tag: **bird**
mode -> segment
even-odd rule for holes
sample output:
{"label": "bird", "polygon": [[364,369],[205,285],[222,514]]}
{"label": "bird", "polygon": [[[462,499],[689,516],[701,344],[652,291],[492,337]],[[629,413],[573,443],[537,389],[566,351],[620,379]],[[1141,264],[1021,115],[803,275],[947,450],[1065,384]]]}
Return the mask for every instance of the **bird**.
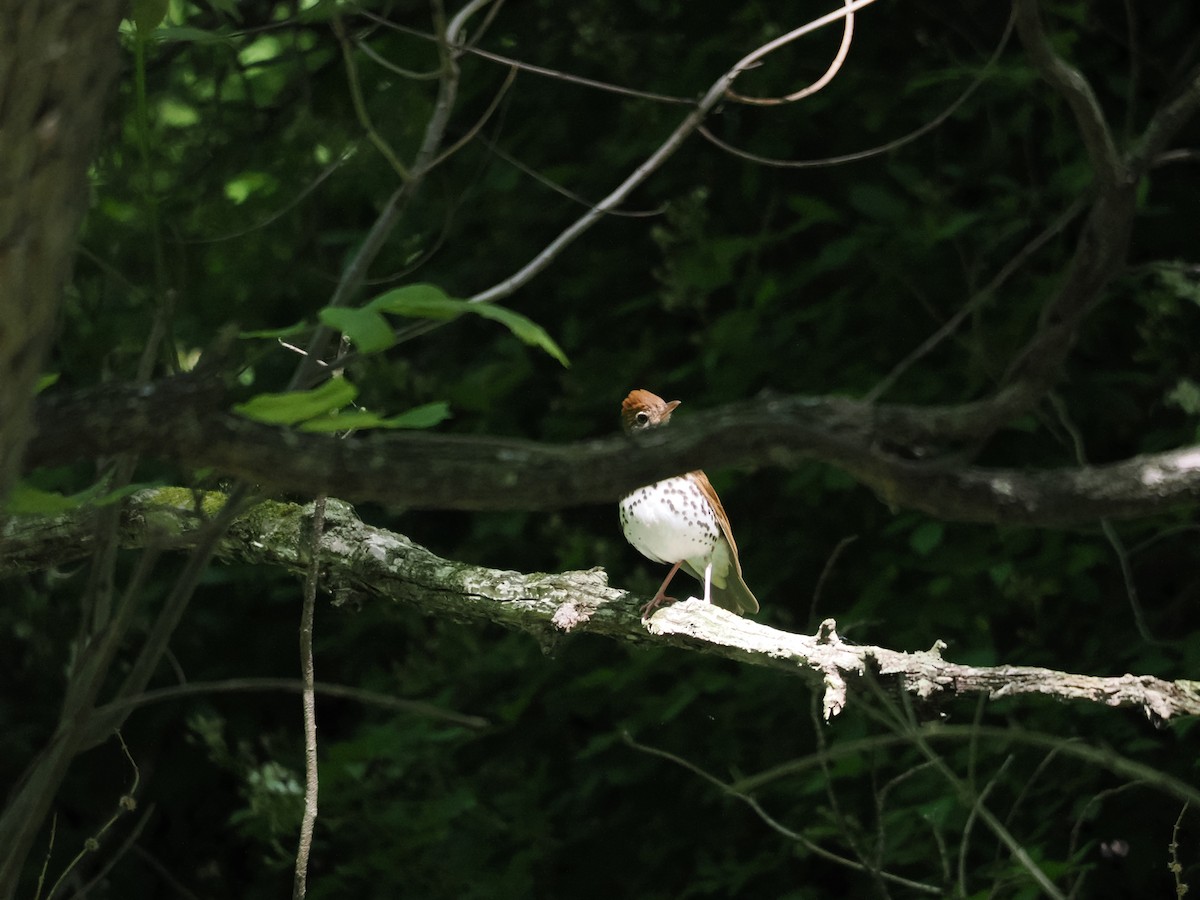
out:
{"label": "bird", "polygon": [[[743,579],[737,548],[727,515],[718,496],[703,471],[696,470],[639,488],[623,497],[618,507],[624,536],[633,547],[652,561],[669,565],[671,569],[653,598],[641,609],[643,619],[668,600],[665,591],[680,567],[703,584],[705,601],[739,614],[759,612],[759,604]],[[635,434],[667,425],[673,411],[681,404],[680,400],[666,401],[648,390],[634,389],[622,401],[621,416],[625,433]]]}

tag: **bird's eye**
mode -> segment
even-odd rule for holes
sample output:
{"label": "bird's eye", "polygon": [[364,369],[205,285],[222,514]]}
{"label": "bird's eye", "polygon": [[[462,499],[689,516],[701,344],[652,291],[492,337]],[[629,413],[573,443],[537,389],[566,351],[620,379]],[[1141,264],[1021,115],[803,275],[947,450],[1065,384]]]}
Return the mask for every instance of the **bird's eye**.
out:
{"label": "bird's eye", "polygon": [[635,420],[638,425],[647,425],[650,421],[650,417],[649,413],[643,410],[636,413]]}

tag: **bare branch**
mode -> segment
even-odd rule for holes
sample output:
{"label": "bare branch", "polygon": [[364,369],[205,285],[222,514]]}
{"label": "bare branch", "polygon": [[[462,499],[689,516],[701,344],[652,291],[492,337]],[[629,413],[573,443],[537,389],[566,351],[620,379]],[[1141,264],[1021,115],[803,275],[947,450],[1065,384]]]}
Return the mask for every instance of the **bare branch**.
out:
{"label": "bare branch", "polygon": [[1200,502],[1200,447],[1187,447],[1104,465],[1037,470],[990,469],[945,459],[918,462],[887,450],[898,440],[954,432],[958,410],[866,405],[842,398],[764,398],[697,414],[636,441],[624,436],[557,445],[522,440],[424,433],[367,434],[344,440],[263,425],[203,406],[204,389],[184,377],[149,386],[112,386],[39,402],[38,429],[26,456],[30,468],[131,451],[197,468],[206,467],[265,486],[313,496],[325,492],[338,497],[426,509],[549,509],[612,501],[635,487],[694,468],[758,464],[792,467],[813,459],[838,467],[878,493],[888,504],[920,510],[947,520],[1054,526],[1153,515]]}
{"label": "bare branch", "polygon": [[[769,814],[756,798],[711,774],[685,758],[661,749],[639,743],[626,732],[625,743],[639,752],[665,759],[695,774],[727,795],[747,805],[765,825],[786,839],[802,845],[808,851],[832,863],[857,871],[868,873],[875,878],[908,888],[916,893],[940,896],[944,893],[939,887],[915,881],[887,872],[870,868],[865,862],[854,860],[833,852],[811,840],[802,833],[789,828]],[[823,752],[816,755],[823,763],[831,753]]]}
{"label": "bare branch", "polygon": [[[303,679],[273,678],[238,678],[212,682],[191,682],[150,690],[140,695],[125,697],[98,708],[97,714],[103,716],[122,714],[142,706],[185,698],[224,693],[243,693],[276,691],[303,692],[306,688]],[[340,698],[386,710],[437,719],[453,725],[476,729],[487,727],[490,722],[484,718],[448,710],[423,701],[409,699],[341,684],[314,682],[313,687],[319,696]]]}
{"label": "bare branch", "polygon": [[[593,202],[571,191],[527,165],[501,148],[493,141],[481,136],[480,140],[488,150],[492,154],[552,191],[580,206],[589,207],[594,206]],[[606,214],[616,217],[637,218],[647,218],[659,216],[666,210],[666,204],[662,204],[653,209],[643,210],[629,210],[611,209]]]}
{"label": "bare branch", "polygon": [[[442,75],[433,112],[427,122],[421,144],[400,185],[387,200],[359,249],[346,267],[329,302],[329,306],[341,306],[350,302],[365,282],[368,270],[399,222],[402,215],[430,168],[441,145],[458,90],[459,73],[456,56],[462,43],[462,33],[471,16],[493,0],[470,0],[451,20],[440,34],[439,47],[442,65]],[[336,333],[331,327],[322,324],[315,331],[289,384],[289,389],[293,390],[309,384]],[[347,59],[349,70],[354,68]]]}
{"label": "bare branch", "polygon": [[1170,142],[1182,127],[1200,112],[1200,64],[1188,74],[1184,88],[1176,98],[1159,109],[1152,118],[1133,154],[1135,171],[1140,172],[1158,163],[1160,155],[1166,151]]}
{"label": "bare branch", "polygon": [[1082,73],[1065,62],[1052,48],[1041,21],[1038,0],[1013,0],[1018,34],[1032,62],[1040,74],[1063,98],[1071,109],[1099,183],[1104,191],[1114,189],[1128,182],[1129,176],[1117,150],[1114,138],[1091,86]]}
{"label": "bare branch", "polygon": [[889,390],[903,373],[957,330],[965,320],[993,298],[1011,276],[1021,269],[1038,250],[1075,220],[1085,208],[1085,203],[1079,199],[1026,244],[1003,265],[987,285],[966,301],[957,312],[900,362],[863,397],[863,402],[874,402]]}
{"label": "bare branch", "polygon": [[792,103],[816,93],[831,82],[841,68],[849,52],[853,37],[854,18],[851,6],[851,0],[846,0],[847,11],[844,17],[844,27],[842,40],[835,58],[821,77],[806,87],[785,96],[776,98],[762,98],[743,95],[730,89],[726,95],[728,99],[748,105],[767,106],[774,106]]}
{"label": "bare branch", "polygon": [[[537,65],[472,46],[465,46],[463,51],[478,57],[556,80],[578,84],[604,91],[659,102],[690,106],[695,103],[694,98],[660,94],[600,81]],[[430,41],[437,41],[436,36],[391,21],[369,10],[361,9],[358,13],[392,30]]]}
{"label": "bare branch", "polygon": [[918,139],[939,127],[955,113],[975,92],[986,80],[1007,45],[1012,31],[1013,21],[1010,17],[998,45],[979,73],[963,91],[941,112],[923,125],[902,136],[878,146],[837,156],[817,159],[791,160],[766,157],[740,149],[717,137],[705,125],[697,129],[701,135],[726,152],[754,163],[771,167],[800,169],[825,167],[859,161],[886,154]]}
{"label": "bare branch", "polygon": [[304,583],[299,645],[301,662],[303,728],[304,734],[305,780],[303,808],[293,878],[293,900],[303,900],[307,892],[308,866],[315,824],[318,812],[319,781],[315,693],[315,673],[313,643],[313,633],[316,599],[321,570],[320,540],[323,531],[327,497],[320,494],[313,504],[312,527],[309,552],[310,556]]}
{"label": "bare branch", "polygon": [[869,4],[875,0],[852,0],[842,9],[811,21],[757,48],[745,56],[715,81],[692,110],[659,147],[653,152],[625,179],[594,207],[585,213],[550,242],[528,263],[509,277],[467,299],[473,303],[493,302],[509,296],[546,268],[565,248],[603,217],[610,210],[620,205],[630,194],[679,149],[687,138],[695,131],[715,106],[722,101],[737,77],[774,51]]}
{"label": "bare branch", "polygon": [[[1067,701],[1139,708],[1155,720],[1200,713],[1200,683],[1168,682],[1149,676],[1093,677],[1030,667],[972,667],[945,661],[938,643],[931,651],[914,653],[844,643],[828,619],[814,635],[793,634],[765,626],[693,599],[658,610],[644,625],[637,612],[645,600],[609,586],[603,570],[530,575],[484,568],[443,559],[401,535],[364,525],[347,504],[329,499],[321,548],[325,587],[338,602],[354,598],[412,604],[431,614],[493,622],[537,635],[544,642],[566,633],[593,633],[626,642],[665,644],[792,673],[823,689],[825,717],[838,714],[848,702],[848,688],[870,672],[894,679],[904,690],[919,696],[982,694],[993,699],[1032,693]],[[218,551],[222,557],[279,566],[300,574],[306,570],[310,553],[312,506],[268,502],[233,523]],[[133,496],[123,535],[126,543],[147,542],[168,536],[181,545],[197,538],[206,524],[195,515],[189,492],[155,488]],[[221,495],[208,495],[205,506],[219,504]]]}
{"label": "bare branch", "polygon": [[656,102],[691,106],[695,99],[644,91],[613,84],[531,64],[475,47],[469,47],[467,52],[485,59],[535,74],[570,83],[574,83],[599,90]]}

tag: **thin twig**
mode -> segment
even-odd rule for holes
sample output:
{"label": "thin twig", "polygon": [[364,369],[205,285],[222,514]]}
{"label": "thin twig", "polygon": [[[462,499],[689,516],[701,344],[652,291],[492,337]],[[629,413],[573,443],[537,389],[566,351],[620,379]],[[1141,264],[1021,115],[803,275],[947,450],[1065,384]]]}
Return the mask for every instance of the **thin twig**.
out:
{"label": "thin twig", "polygon": [[139,846],[133,846],[133,852],[162,878],[172,890],[185,900],[200,900],[199,896],[195,893],[177,877],[161,862],[148,851]]}
{"label": "thin twig", "polygon": [[817,751],[814,755],[818,758],[823,777],[822,780],[827,802],[839,834],[857,858],[859,863],[872,881],[880,895],[886,897],[887,890],[882,877],[883,873],[881,864],[868,859],[855,834],[848,816],[843,812],[835,786],[835,777],[829,764],[828,745],[821,709],[821,696],[814,692],[810,699],[810,720],[813,727]]}
{"label": "thin twig", "polygon": [[479,132],[494,113],[503,98],[513,83],[517,72],[517,68],[511,68],[506,75],[503,83],[487,108],[472,127],[457,141],[438,155],[429,165],[430,169],[439,165],[471,141]]}
{"label": "thin twig", "polygon": [[[595,203],[573,192],[527,165],[501,148],[494,141],[482,136],[481,141],[490,152],[502,160],[549,189],[578,205],[590,208]],[[666,208],[666,203],[653,209],[645,210],[609,210],[607,214],[615,217],[638,218],[648,218],[662,215]]]}
{"label": "thin twig", "polygon": [[311,524],[312,530],[309,564],[305,582],[299,640],[301,664],[303,718],[304,722],[305,772],[304,804],[296,856],[293,889],[293,900],[302,900],[306,896],[308,864],[318,807],[318,770],[315,701],[315,668],[312,642],[317,588],[320,576],[320,549],[324,528],[326,495],[318,495],[314,502]]}
{"label": "thin twig", "polygon": [[[726,95],[728,99],[748,105],[765,106],[776,106],[795,102],[818,92],[830,82],[841,68],[848,54],[852,42],[854,26],[854,17],[852,12],[847,12],[844,18],[844,28],[842,40],[834,59],[823,75],[809,86],[782,97],[772,98],[751,97],[729,90]],[[850,5],[851,0],[846,0],[846,5]]]}
{"label": "thin twig", "polygon": [[[692,98],[656,93],[600,81],[537,65],[472,46],[467,46],[462,49],[472,55],[535,74],[570,83],[574,83],[612,93],[659,102],[680,105],[694,105],[696,101]],[[393,22],[366,9],[360,9],[360,14],[386,27],[408,35],[431,41],[438,40],[435,35]]]}
{"label": "thin twig", "polygon": [[[97,709],[97,715],[111,715],[156,703],[212,694],[281,691],[302,692],[306,686],[301,679],[269,678],[241,678],[210,682],[193,682],[152,690],[138,695],[122,698]],[[314,690],[322,696],[342,698],[394,711],[444,720],[452,724],[475,729],[486,727],[491,723],[485,718],[442,709],[432,704],[339,684],[314,682]]]}
{"label": "thin twig", "polygon": [[140,771],[129,750],[120,732],[116,730],[115,735],[133,772],[133,780],[127,792],[120,797],[116,809],[111,816],[94,835],[86,839],[82,848],[65,868],[48,892],[46,900],[53,900],[54,895],[72,869],[89,853],[94,852],[99,848],[101,838],[125,813],[136,809],[136,795],[140,780]]}
{"label": "thin twig", "polygon": [[1005,263],[988,284],[978,291],[957,311],[926,339],[906,356],[863,397],[863,403],[875,403],[892,388],[901,375],[950,336],[971,316],[996,296],[997,291],[1039,250],[1053,238],[1062,232],[1086,208],[1087,202],[1081,199],[1076,201]]}
{"label": "thin twig", "polygon": [[[861,863],[830,851],[808,839],[805,835],[788,828],[769,815],[754,797],[717,778],[690,761],[667,751],[639,743],[626,731],[622,736],[627,745],[638,751],[667,760],[693,773],[717,788],[723,793],[745,804],[770,828],[789,840],[799,843],[816,856],[853,870],[865,872],[867,868]],[[937,887],[885,872],[878,872],[879,878],[929,895],[941,895],[942,891]],[[813,754],[820,757],[825,754]]]}
{"label": "thin twig", "polygon": [[1132,137],[1137,113],[1137,101],[1140,88],[1139,67],[1140,48],[1136,15],[1133,0],[1123,0],[1123,8],[1127,28],[1128,84],[1125,94],[1125,113],[1123,131],[1123,137],[1126,142]]}
{"label": "thin twig", "polygon": [[1171,841],[1169,845],[1169,863],[1168,867],[1174,877],[1176,898],[1182,900],[1189,891],[1189,886],[1181,880],[1183,868],[1178,859],[1178,836],[1183,818],[1189,806],[1185,803],[1181,809],[1172,829]]}
{"label": "thin twig", "polygon": [[198,238],[179,238],[176,243],[187,245],[198,245],[222,242],[239,238],[270,225],[303,202],[354,155],[356,145],[350,145],[335,159],[326,165],[315,177],[280,208],[243,229],[214,236]]}
{"label": "thin twig", "polygon": [[56,837],[57,821],[57,811],[52,816],[47,848],[37,882],[34,896],[34,900],[40,900],[42,891],[44,884]]}
{"label": "thin twig", "polygon": [[971,835],[975,823],[978,817],[978,811],[1014,759],[1011,755],[1005,758],[992,777],[977,794],[977,802],[971,806],[964,824],[959,846],[958,870],[957,874],[959,893],[962,897],[968,897],[966,864]]}
{"label": "thin twig", "polygon": [[703,124],[697,131],[710,142],[729,153],[754,163],[771,167],[796,169],[821,168],[864,160],[889,153],[915,141],[939,127],[953,115],[975,92],[987,79],[1010,39],[1013,27],[1013,20],[1011,16],[999,43],[981,70],[961,94],[934,118],[905,135],[875,147],[837,156],[806,160],[791,160],[768,157],[751,153],[735,146],[717,137]]}
{"label": "thin twig", "polygon": [[[237,517],[242,514],[250,503],[250,490],[246,485],[238,483],[230,493],[225,504],[214,519],[204,525],[200,538],[167,598],[144,643],[118,692],[117,697],[124,697],[141,693],[155,672],[172,636],[225,532]],[[94,728],[117,728],[117,723],[109,724],[101,720],[94,720]]]}
{"label": "thin twig", "polygon": [[[462,32],[469,18],[493,0],[470,0],[439,32],[441,37],[438,43],[443,73],[433,111],[427,123],[421,144],[408,171],[408,176],[386,202],[359,249],[345,269],[328,305],[336,308],[348,304],[363,285],[368,270],[395,228],[412,197],[420,186],[431,167],[442,141],[457,94],[459,74],[456,58],[462,43]],[[288,390],[295,390],[311,383],[336,331],[322,324],[314,332],[289,384]]]}
{"label": "thin twig", "polygon": [[378,132],[367,110],[361,88],[356,64],[353,58],[353,48],[339,17],[335,14],[330,22],[340,45],[352,103],[358,121],[371,143],[390,166],[403,183],[411,178],[411,172],[400,160],[393,148]]}
{"label": "thin twig", "polygon": [[[1111,520],[1107,518],[1100,518],[1101,530],[1117,558],[1134,624],[1142,640],[1149,644],[1161,644],[1152,634],[1141,602],[1128,552]],[[1087,465],[1087,457],[1082,436],[1071,418],[1064,402],[1056,393],[1051,392],[1047,396],[1060,424],[1064,428],[1071,439],[1077,463],[1081,466]]]}
{"label": "thin twig", "polygon": [[156,804],[150,802],[126,837],[88,882],[72,895],[72,900],[83,900],[88,896],[90,891],[97,886],[128,852],[132,850],[156,808]]}
{"label": "thin twig", "polygon": [[[918,726],[909,695],[903,692],[900,697],[902,713],[891,699],[873,679],[865,680],[890,715],[891,726],[910,738],[917,749],[929,760],[958,797],[959,802],[976,814],[1009,851],[1015,861],[1025,869],[1045,894],[1056,900],[1066,900],[1063,895],[1019,841],[983,802],[982,795],[957,776],[943,758],[928,742],[922,729]],[[864,710],[871,714],[870,708],[864,705]]]}
{"label": "thin twig", "polygon": [[1191,70],[1186,79],[1184,88],[1177,97],[1156,111],[1132,154],[1134,172],[1141,172],[1153,165],[1165,152],[1169,143],[1175,136],[1200,110],[1200,64]]}
{"label": "thin twig", "polygon": [[[1072,859],[1078,850],[1080,833],[1085,820],[1095,807],[1099,807],[1102,802],[1110,797],[1116,796],[1133,789],[1144,787],[1140,782],[1130,782],[1116,787],[1100,791],[1091,797],[1078,813],[1072,826],[1067,849],[1067,860]],[[1079,894],[1090,871],[1087,867],[1080,867],[1077,876],[1068,893],[1068,900],[1071,900]]]}
{"label": "thin twig", "polygon": [[817,611],[823,589],[832,572],[836,562],[847,547],[858,539],[858,535],[852,535],[841,538],[827,558],[813,590],[808,619],[809,626],[816,624]]}
{"label": "thin twig", "polygon": [[[410,80],[431,81],[442,76],[442,70],[440,66],[436,69],[425,72],[419,72],[403,68],[387,60],[371,48],[367,42],[355,38],[353,42],[355,47],[379,65],[392,72]],[[434,36],[427,36],[432,40]]]}
{"label": "thin twig", "polygon": [[699,126],[713,108],[722,101],[737,77],[777,50],[820,28],[833,23],[870,4],[876,0],[853,0],[842,9],[813,20],[753,50],[736,63],[713,83],[695,107],[664,141],[628,176],[609,194],[552,240],[523,267],[507,278],[467,299],[472,303],[488,303],[509,296],[546,268],[566,247],[603,217],[608,211],[620,205],[633,191],[674,154]]}
{"label": "thin twig", "polygon": [[[876,869],[881,868],[887,843],[887,834],[886,809],[889,796],[892,790],[932,766],[926,761],[912,766],[890,779],[875,791],[874,799],[876,826],[876,844],[874,856],[875,860],[874,865]],[[944,880],[949,883],[948,864],[944,850],[944,842],[938,841],[942,853]],[[938,830],[934,825],[933,835],[940,837]]]}

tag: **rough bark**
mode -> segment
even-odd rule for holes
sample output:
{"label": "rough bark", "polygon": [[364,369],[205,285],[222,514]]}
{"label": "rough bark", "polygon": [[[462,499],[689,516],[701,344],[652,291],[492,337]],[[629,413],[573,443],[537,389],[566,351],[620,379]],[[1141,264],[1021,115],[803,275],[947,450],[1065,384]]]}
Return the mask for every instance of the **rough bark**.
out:
{"label": "rough bark", "polygon": [[637,439],[618,437],[556,445],[517,440],[418,433],[384,433],[340,439],[265,426],[219,411],[219,390],[186,377],[150,386],[111,386],[73,396],[48,398],[39,405],[38,432],[27,453],[29,465],[59,465],[74,460],[131,451],[197,468],[210,467],[268,488],[314,496],[322,492],[349,500],[372,500],[400,507],[471,510],[519,509],[544,510],[611,501],[639,485],[696,468],[729,465],[796,465],[812,459],[840,467],[893,506],[915,509],[946,520],[1053,526],[1150,515],[1200,503],[1200,447],[1187,447],[1105,465],[1013,470],[972,466],[951,456],[925,462],[886,450],[895,418],[912,425],[917,412],[908,408],[865,405],[841,398],[767,398],[700,413]]}
{"label": "rough bark", "polygon": [[[549,574],[494,570],[440,558],[402,535],[364,525],[346,503],[329,500],[321,546],[322,583],[339,605],[348,601],[402,603],[453,620],[485,620],[530,633],[546,646],[558,644],[567,633],[590,633],[625,642],[675,646],[798,675],[823,692],[826,717],[837,715],[850,701],[850,688],[869,673],[890,679],[920,698],[981,694],[996,698],[1034,693],[1057,700],[1139,708],[1153,721],[1200,713],[1200,682],[1166,681],[1150,676],[1095,677],[1033,667],[959,665],[943,658],[940,641],[929,651],[911,652],[843,643],[830,619],[813,636],[784,632],[695,600],[673,604],[642,622],[637,612],[646,599],[609,586],[603,569]],[[221,557],[281,567],[303,576],[310,562],[312,506],[270,502],[235,520],[217,550]],[[142,491],[133,497],[122,523],[122,542],[126,547],[165,546],[189,548],[205,519],[220,508],[224,496],[171,488]],[[76,513],[46,520],[10,523],[5,538],[28,561],[48,559],[37,547],[64,548],[71,533],[87,530]],[[89,739],[100,739],[121,722],[103,714],[89,728]]]}
{"label": "rough bark", "polygon": [[[0,502],[7,495],[17,477],[30,430],[33,398],[54,332],[63,289],[69,278],[78,227],[88,202],[87,169],[101,127],[104,99],[117,68],[117,27],[124,4],[118,0],[0,0]],[[74,754],[65,742],[55,739],[11,799],[3,820],[7,824],[23,817],[35,827],[0,828],[0,898],[11,897],[40,822]]]}
{"label": "rough bark", "polygon": [[116,30],[123,4],[117,0],[0,0],[0,498],[5,497],[18,473],[21,456],[28,437],[32,400],[54,332],[62,290],[69,278],[77,230],[88,201],[87,170],[100,129],[106,94],[118,65]]}

